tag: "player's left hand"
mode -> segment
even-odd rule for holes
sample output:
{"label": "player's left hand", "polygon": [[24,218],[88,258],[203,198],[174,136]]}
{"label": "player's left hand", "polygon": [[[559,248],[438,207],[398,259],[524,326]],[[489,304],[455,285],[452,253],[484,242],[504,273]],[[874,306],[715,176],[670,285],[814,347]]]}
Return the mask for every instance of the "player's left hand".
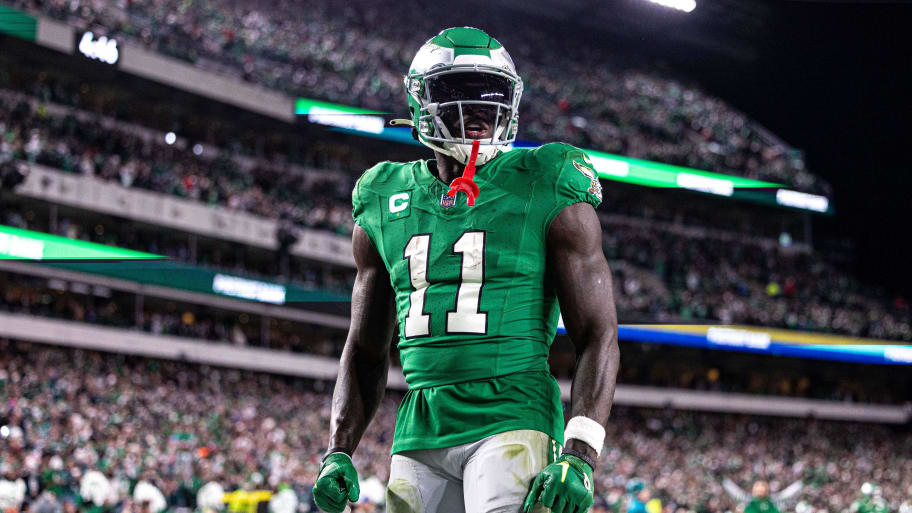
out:
{"label": "player's left hand", "polygon": [[536,503],[540,504],[551,509],[552,513],[564,513],[585,512],[594,502],[593,494],[592,475],[593,469],[581,459],[571,455],[564,454],[555,462],[544,468],[535,479],[523,505],[523,513],[529,513]]}

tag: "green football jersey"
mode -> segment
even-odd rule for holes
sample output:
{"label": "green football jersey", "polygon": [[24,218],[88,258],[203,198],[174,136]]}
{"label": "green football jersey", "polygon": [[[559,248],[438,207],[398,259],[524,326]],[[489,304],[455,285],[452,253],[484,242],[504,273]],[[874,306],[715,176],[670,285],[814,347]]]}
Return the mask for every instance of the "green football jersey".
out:
{"label": "green football jersey", "polygon": [[468,207],[464,193],[453,199],[446,195],[449,187],[432,174],[426,160],[403,163],[382,162],[364,173],[353,190],[353,218],[368,234],[388,270],[394,294],[399,328],[399,350],[408,390],[398,412],[393,451],[450,447],[479,440],[487,436],[512,429],[535,429],[563,441],[563,420],[559,390],[546,365],[549,349],[555,335],[559,313],[554,289],[546,278],[546,238],[551,222],[565,206],[583,201],[598,207],[602,191],[588,157],[579,149],[558,142],[534,149],[517,149],[501,154],[476,170],[475,181],[481,190],[474,206]]}
{"label": "green football jersey", "polygon": [[745,508],[745,513],[779,513],[779,511],[771,500],[767,496],[762,498],[754,498],[749,502]]}

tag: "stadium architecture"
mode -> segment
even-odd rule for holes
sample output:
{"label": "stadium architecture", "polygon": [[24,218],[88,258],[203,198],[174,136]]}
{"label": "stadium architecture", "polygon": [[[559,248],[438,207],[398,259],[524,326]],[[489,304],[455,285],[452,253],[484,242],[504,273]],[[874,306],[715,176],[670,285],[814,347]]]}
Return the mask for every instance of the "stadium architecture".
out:
{"label": "stadium architecture", "polygon": [[[346,333],[353,279],[351,190],[359,174],[373,162],[427,157],[407,128],[389,126],[391,114],[375,105],[346,105],[331,97],[308,97],[240,78],[228,63],[192,62],[125,32],[108,31],[24,2],[0,3],[0,303],[0,382],[4,399],[29,398],[26,384],[13,377],[15,366],[28,366],[49,383],[59,381],[52,368],[74,358],[122,386],[133,371],[138,395],[165,383],[202,399],[208,391],[226,404],[239,397],[238,427],[241,439],[255,447],[257,430],[276,438],[250,461],[287,446],[292,428],[315,431],[299,444],[316,454],[325,448],[329,394]],[[656,496],[690,510],[724,511],[734,504],[712,472],[692,478],[622,461],[642,459],[644,447],[662,447],[669,459],[692,457],[685,430],[772,446],[805,430],[788,470],[770,460],[761,472],[717,465],[714,473],[752,481],[780,473],[777,490],[799,477],[806,480],[804,511],[846,511],[863,482],[874,481],[863,500],[907,501],[912,471],[906,458],[891,472],[865,472],[863,464],[833,470],[819,458],[850,454],[846,448],[819,448],[814,433],[843,442],[851,434],[877,455],[910,448],[912,337],[908,304],[862,287],[842,264],[847,255],[822,253],[814,245],[814,216],[829,216],[837,209],[826,187],[810,181],[792,183],[735,169],[703,168],[626,155],[600,146],[594,135],[585,149],[601,181],[604,199],[598,210],[618,308],[622,363],[617,390],[618,446],[604,450],[619,463],[596,474],[596,508],[608,508],[639,492],[626,488],[634,477],[644,477]],[[283,472],[232,466],[230,455],[254,449],[203,444],[196,425],[208,413],[193,405],[193,415],[169,422],[169,449],[198,460],[188,466],[225,490],[157,481],[154,473],[128,475],[98,462],[114,458],[82,457],[74,447],[54,454],[74,458],[72,465],[124,479],[135,498],[138,481],[174,492],[136,502],[161,504],[161,509],[257,511],[256,503],[271,503],[274,512],[308,511],[309,493],[319,460]],[[381,503],[395,403],[383,404],[362,456],[356,458],[366,502]],[[53,460],[51,449],[29,444],[30,451],[0,450],[1,477],[12,483]],[[567,402],[576,355],[561,326],[549,363]],[[287,411],[243,391],[281,389],[306,420]],[[12,441],[24,419],[33,413],[3,407],[0,435]],[[388,382],[392,401],[407,389],[394,348]],[[75,499],[83,509],[113,507],[114,484],[97,500],[91,491]],[[103,397],[103,386],[70,375],[84,393]],[[764,129],[754,145],[786,146]],[[539,146],[520,132],[515,148]],[[120,415],[117,401],[96,400]],[[75,433],[87,421],[67,419]],[[585,122],[567,123],[576,134]],[[844,478],[845,491],[830,492]],[[148,365],[162,369],[160,382]],[[686,490],[704,487],[707,497]],[[39,494],[16,503],[37,503]]]}

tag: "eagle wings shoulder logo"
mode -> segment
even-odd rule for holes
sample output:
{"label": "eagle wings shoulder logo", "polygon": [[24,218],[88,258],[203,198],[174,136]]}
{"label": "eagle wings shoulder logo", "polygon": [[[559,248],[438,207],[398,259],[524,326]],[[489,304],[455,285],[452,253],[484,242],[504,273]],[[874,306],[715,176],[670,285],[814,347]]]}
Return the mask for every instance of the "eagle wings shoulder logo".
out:
{"label": "eagle wings shoulder logo", "polygon": [[[590,180],[590,186],[587,192],[596,196],[601,202],[602,196],[602,189],[596,172],[590,167],[573,159],[573,164],[576,169]],[[584,156],[584,158],[588,163],[589,161],[588,157]]]}

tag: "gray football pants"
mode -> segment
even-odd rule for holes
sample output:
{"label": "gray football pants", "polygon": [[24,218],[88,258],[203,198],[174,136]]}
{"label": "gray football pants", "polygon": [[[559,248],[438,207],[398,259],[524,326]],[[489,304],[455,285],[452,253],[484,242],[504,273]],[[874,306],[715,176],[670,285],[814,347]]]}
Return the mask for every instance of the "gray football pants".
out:
{"label": "gray football pants", "polygon": [[[544,433],[531,430],[515,430],[494,435],[473,443],[442,449],[406,451],[392,456],[386,506],[386,513],[519,513],[532,481],[545,466],[555,460],[561,449],[559,444]],[[534,511],[544,512],[549,510],[538,505]]]}

